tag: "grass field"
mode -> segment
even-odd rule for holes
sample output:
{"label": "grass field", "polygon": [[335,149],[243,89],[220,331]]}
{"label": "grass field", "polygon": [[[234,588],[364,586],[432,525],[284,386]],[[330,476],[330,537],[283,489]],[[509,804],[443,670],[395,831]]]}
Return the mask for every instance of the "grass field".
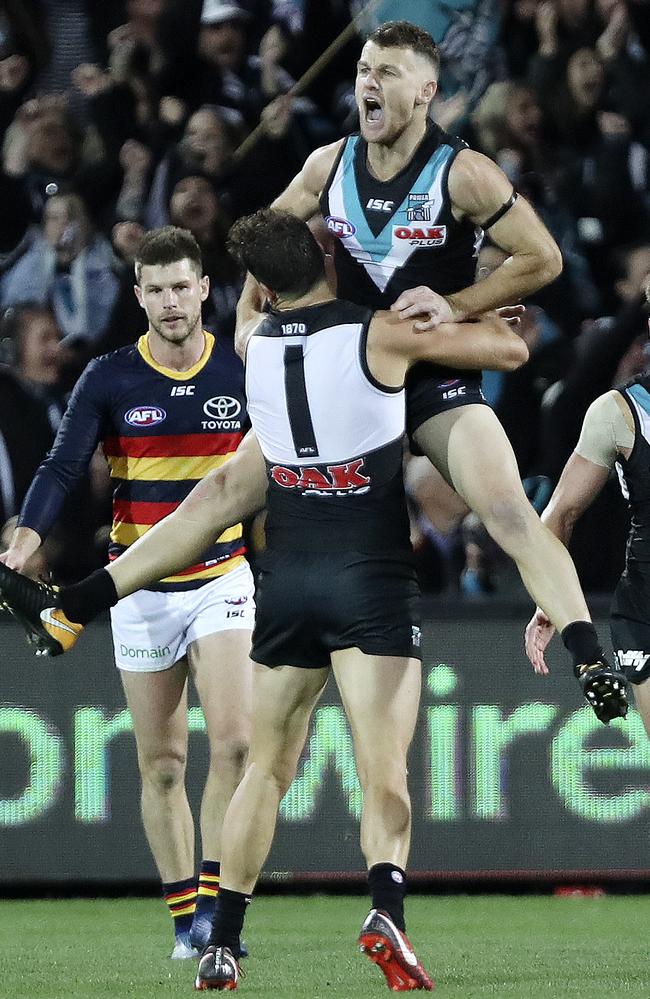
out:
{"label": "grass field", "polygon": [[[413,897],[408,901],[409,934],[421,959],[436,979],[440,999],[490,997],[529,999],[650,997],[650,971],[648,965],[648,927],[650,923],[650,896],[609,897],[598,899],[485,896]],[[171,923],[160,902],[152,899],[0,901],[0,996],[4,999],[96,999],[107,996],[140,998],[191,995],[195,962],[170,962]],[[245,933],[251,952],[239,993],[260,999],[367,999],[388,994],[379,971],[355,951],[356,934],[368,907],[364,897],[260,897],[250,909]]]}

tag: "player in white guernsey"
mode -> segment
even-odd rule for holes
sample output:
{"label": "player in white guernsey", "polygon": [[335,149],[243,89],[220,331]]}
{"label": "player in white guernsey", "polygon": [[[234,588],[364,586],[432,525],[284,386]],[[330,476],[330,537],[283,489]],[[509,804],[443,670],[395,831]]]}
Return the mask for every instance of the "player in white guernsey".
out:
{"label": "player in white guernsey", "polygon": [[[366,41],[357,67],[356,94],[361,133],[316,150],[274,205],[308,220],[322,212],[335,243],[334,262],[341,296],[372,308],[394,308],[403,319],[427,314],[418,326],[426,330],[442,318],[458,320],[515,302],[553,280],[562,271],[561,255],[555,241],[523,197],[517,196],[505,174],[491,160],[444,133],[428,119],[428,110],[437,88],[439,54],[431,35],[414,25],[403,21],[385,23]],[[419,365],[410,373],[407,388],[407,425],[412,446],[427,457],[437,471],[478,516],[494,540],[515,561],[528,592],[556,625],[578,671],[585,665],[606,665],[570,555],[543,525],[525,496],[513,451],[498,418],[482,398],[478,373],[440,370],[461,365]],[[474,253],[483,228],[509,257],[485,279],[474,284]]]}
{"label": "player in white guernsey", "polygon": [[[260,280],[255,308],[240,306],[237,323],[246,342],[248,406],[263,459],[253,466],[253,490],[261,506],[268,481],[268,546],[260,574],[253,658],[255,662],[253,732],[246,777],[227,818],[222,843],[221,886],[210,946],[201,957],[196,985],[200,989],[230,989],[237,986],[239,941],[246,905],[272,842],[279,804],[296,771],[312,710],[333,671],[354,736],[357,769],[365,793],[360,842],[368,865],[372,907],[360,933],[360,947],[384,972],[388,985],[401,991],[432,988],[431,979],[418,961],[405,934],[403,904],[411,825],[406,760],[416,721],[420,696],[419,591],[412,563],[402,477],[402,441],[405,424],[405,375],[412,364],[423,359],[472,367],[516,368],[528,357],[524,343],[496,314],[476,322],[444,325],[430,334],[417,334],[409,321],[332,299],[326,280],[322,253],[306,224],[290,214],[266,210],[236,224],[231,241],[241,262]],[[220,520],[240,513],[222,476],[211,474],[181,506],[102,572],[118,599],[169,564],[191,562],[194,545],[217,532]],[[60,607],[70,617],[65,587],[59,594]],[[271,312],[262,312],[264,298],[272,304]]]}

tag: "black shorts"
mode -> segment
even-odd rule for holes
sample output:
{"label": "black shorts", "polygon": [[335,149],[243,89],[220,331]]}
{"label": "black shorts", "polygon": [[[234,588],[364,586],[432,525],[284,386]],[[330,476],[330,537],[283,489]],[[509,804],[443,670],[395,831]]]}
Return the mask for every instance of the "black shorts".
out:
{"label": "black shorts", "polygon": [[481,391],[481,372],[442,371],[428,364],[418,364],[408,374],[406,384],[407,433],[413,445],[413,434],[424,422],[440,413],[470,404],[488,405]]}
{"label": "black shorts", "polygon": [[613,614],[610,623],[611,637],[617,666],[625,675],[628,681],[634,684],[642,684],[650,675],[650,624]]}
{"label": "black shorts", "polygon": [[392,556],[382,554],[372,555],[347,551],[338,553],[293,552],[270,550],[265,552],[261,561],[256,594],[256,615],[251,656],[254,661],[270,667],[285,665],[308,668],[322,668],[330,665],[330,652],[354,647],[371,655],[421,658],[420,643],[420,591],[410,554]]}

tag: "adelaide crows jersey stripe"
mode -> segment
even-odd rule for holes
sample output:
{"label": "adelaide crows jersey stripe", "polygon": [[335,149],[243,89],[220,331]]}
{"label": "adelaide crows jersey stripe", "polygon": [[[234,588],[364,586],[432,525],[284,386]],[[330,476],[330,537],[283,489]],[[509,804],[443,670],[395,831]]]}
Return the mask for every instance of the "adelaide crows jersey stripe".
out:
{"label": "adelaide crows jersey stripe", "polygon": [[[248,427],[243,368],[230,340],[204,332],[205,345],[199,362],[185,373],[161,367],[152,357],[146,335],[136,343],[90,362],[77,383],[51,453],[38,471],[24,507],[21,522],[45,536],[55,518],[66,491],[86,468],[98,443],[102,444],[111,474],[114,505],[109,557],[114,558],[179,505],[205,473],[221,466],[234,453]],[[151,587],[152,589],[191,589],[240,565],[245,552],[240,524],[216,539],[196,565]]]}

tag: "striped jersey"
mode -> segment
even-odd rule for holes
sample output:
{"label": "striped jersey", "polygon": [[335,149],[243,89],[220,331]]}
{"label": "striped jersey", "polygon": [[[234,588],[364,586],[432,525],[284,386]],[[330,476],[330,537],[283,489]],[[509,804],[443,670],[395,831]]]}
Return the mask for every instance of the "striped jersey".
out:
{"label": "striped jersey", "polygon": [[411,550],[402,475],[402,441],[405,419],[405,390],[386,387],[376,381],[367,366],[366,347],[371,312],[363,307],[336,300],[298,309],[268,313],[248,342],[246,358],[246,387],[251,420],[267,465],[268,480],[266,536],[269,549],[315,551],[350,550],[360,552],[394,552]]}
{"label": "striped jersey", "polygon": [[456,221],[453,215],[447,185],[449,170],[457,154],[467,147],[463,141],[446,133],[430,121],[424,137],[407,166],[390,180],[380,181],[369,172],[367,164],[367,144],[358,133],[346,139],[333,166],[320,198],[320,207],[329,231],[336,237],[334,259],[337,276],[339,297],[376,309],[388,309],[404,290],[426,285],[443,296],[473,284],[475,276],[476,257],[483,232],[468,220]]}
{"label": "striped jersey", "polygon": [[[234,453],[248,427],[243,368],[229,340],[204,331],[205,345],[201,359],[190,369],[181,372],[159,366],[151,355],[146,334],[133,344],[91,361],[77,382],[51,452],[40,467],[23,505],[19,524],[32,528],[43,538],[48,532],[70,487],[86,471],[97,444],[101,443],[110,471],[113,489],[113,517],[108,558],[115,558],[156,523],[175,509],[207,473],[220,467]],[[240,565],[245,554],[241,525],[236,525],[219,536],[195,565],[150,587],[155,590],[184,590],[194,588]]]}

